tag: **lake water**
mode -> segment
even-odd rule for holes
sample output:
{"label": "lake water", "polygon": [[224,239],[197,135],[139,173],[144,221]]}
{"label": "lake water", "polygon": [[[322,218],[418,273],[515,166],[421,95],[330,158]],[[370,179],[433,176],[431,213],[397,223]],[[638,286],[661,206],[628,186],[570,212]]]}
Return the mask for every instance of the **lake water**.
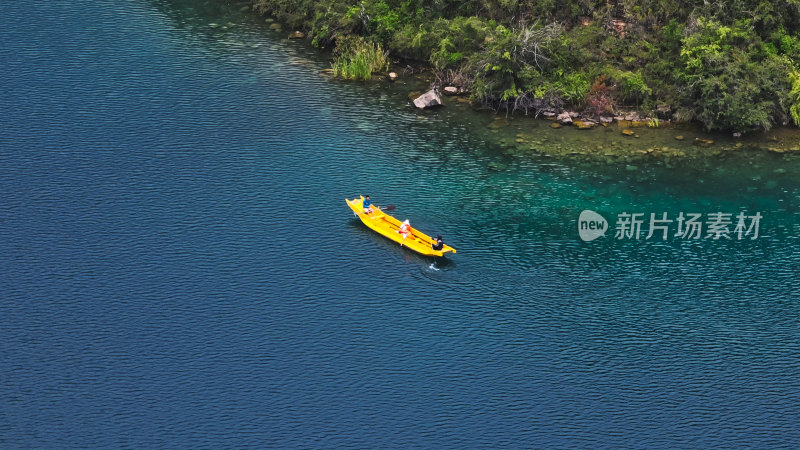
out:
{"label": "lake water", "polygon": [[[550,130],[545,122],[516,117],[508,129],[493,131],[494,117],[450,100],[445,109],[418,114],[406,99],[414,82],[350,83],[326,78],[327,56],[300,41],[290,41],[239,3],[141,0],[8,3],[0,5],[0,441],[1,447],[264,447],[598,447],[795,446],[800,439],[800,290],[797,286],[800,243],[800,167],[797,159],[744,146],[711,158],[602,162],[544,155],[516,147],[519,132],[545,147],[569,136],[590,146],[630,145],[615,131]],[[441,233],[459,252],[440,262],[414,255],[368,230],[352,216],[343,199],[368,193],[377,204],[397,204],[396,216],[429,233]],[[762,215],[758,238],[686,239],[674,236],[646,238],[651,212],[676,220],[680,213],[732,213],[732,232],[739,212]],[[587,243],[579,239],[577,218],[587,208],[609,221],[607,236]],[[622,212],[645,214],[641,239],[614,239]],[[645,146],[678,145],[668,130],[640,130]]]}

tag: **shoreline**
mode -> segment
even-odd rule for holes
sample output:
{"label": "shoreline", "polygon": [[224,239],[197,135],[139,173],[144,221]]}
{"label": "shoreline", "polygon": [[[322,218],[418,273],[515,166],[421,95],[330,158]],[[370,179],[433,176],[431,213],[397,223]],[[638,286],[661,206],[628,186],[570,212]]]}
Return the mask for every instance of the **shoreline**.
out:
{"label": "shoreline", "polygon": [[[475,103],[467,97],[469,92],[462,89],[454,95],[441,95],[443,105],[433,109],[419,109],[413,106],[413,99],[424,93],[437,83],[436,75],[429,67],[407,60],[395,60],[387,70],[372,74],[370,81],[348,80],[333,75],[333,69],[329,67],[318,71],[328,79],[343,82],[384,85],[404,89],[408,107],[420,115],[435,114],[454,107],[465,108],[491,121],[487,126],[494,143],[513,154],[535,154],[613,163],[638,163],[655,160],[670,165],[679,160],[690,161],[702,158],[716,158],[740,152],[757,151],[780,157],[795,157],[800,155],[800,128],[778,126],[765,131],[756,131],[742,135],[721,131],[706,131],[696,122],[678,122],[649,117],[640,111],[632,110],[610,117],[603,121],[588,119],[574,112],[570,115],[571,123],[561,123],[558,119],[559,114],[570,114],[568,110],[546,110],[541,113],[496,109]],[[578,132],[585,135],[574,139],[565,138],[563,143],[547,137],[539,139],[531,135],[531,130],[518,128],[512,136],[501,130],[514,121],[525,121],[537,128],[537,133],[541,132],[536,124],[543,124],[554,129],[547,132],[564,133]],[[270,31],[285,41],[300,41],[322,55],[327,51],[313,45],[306,33],[286,28],[273,17],[263,17]],[[667,138],[656,143],[641,139],[639,135],[658,133]],[[602,133],[601,143],[594,142],[598,136],[593,133]],[[392,80],[388,75],[394,71],[398,76]],[[580,127],[574,122],[582,122]]]}
{"label": "shoreline", "polygon": [[[335,49],[336,68],[348,78],[369,79],[369,73],[383,72],[387,55],[406,64],[431,70],[438,86],[469,93],[471,101],[498,111],[552,115],[577,114],[586,122],[608,121],[616,116],[633,121],[670,121],[699,124],[708,132],[727,132],[738,136],[800,122],[800,62],[800,27],[800,19],[766,10],[764,18],[753,18],[745,4],[724,12],[709,6],[680,1],[675,5],[653,5],[645,18],[629,5],[615,7],[598,5],[517,3],[480,6],[468,3],[452,9],[434,2],[421,2],[398,9],[382,0],[353,4],[348,0],[337,0],[328,5],[287,0],[251,0],[253,10],[272,21],[272,17],[311,39],[314,46]],[[277,22],[269,27],[282,30]]]}
{"label": "shoreline", "polygon": [[[401,67],[396,67],[398,77],[392,82],[386,74],[374,74],[370,81],[352,81],[334,77],[328,68],[320,71],[325,77],[335,81],[379,85],[404,91],[407,107],[421,117],[444,114],[449,110],[458,110],[462,114],[466,111],[479,117],[479,121],[486,122],[484,135],[510,155],[536,154],[546,156],[609,163],[640,163],[654,160],[668,166],[682,162],[688,163],[702,159],[713,159],[751,152],[758,152],[768,156],[795,158],[800,156],[800,130],[790,127],[775,127],[768,131],[736,137],[730,133],[705,131],[698,124],[666,121],[658,121],[657,127],[644,120],[628,120],[624,117],[606,122],[596,122],[590,126],[579,127],[572,124],[559,124],[556,115],[535,115],[531,113],[498,111],[472,103],[464,94],[442,95],[442,107],[419,109],[413,105],[413,99],[422,94],[432,81],[434,75],[421,69],[403,76]],[[445,121],[461,122],[455,117],[445,117]]]}

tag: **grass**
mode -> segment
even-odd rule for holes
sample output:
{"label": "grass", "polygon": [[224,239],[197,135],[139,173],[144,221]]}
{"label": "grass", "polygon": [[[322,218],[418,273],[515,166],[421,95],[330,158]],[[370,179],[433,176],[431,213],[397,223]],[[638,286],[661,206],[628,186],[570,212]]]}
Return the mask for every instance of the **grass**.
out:
{"label": "grass", "polygon": [[363,41],[359,41],[347,46],[346,50],[339,54],[332,63],[332,67],[334,76],[353,80],[370,80],[373,73],[387,70],[389,64],[388,53],[383,51],[380,44],[371,44]]}

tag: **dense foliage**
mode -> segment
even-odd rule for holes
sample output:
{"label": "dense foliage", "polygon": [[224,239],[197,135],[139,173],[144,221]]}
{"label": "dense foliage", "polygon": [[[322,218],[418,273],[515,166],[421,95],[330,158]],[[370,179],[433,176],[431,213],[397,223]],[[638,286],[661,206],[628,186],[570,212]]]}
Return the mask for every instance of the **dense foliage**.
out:
{"label": "dense foliage", "polygon": [[[440,82],[467,87],[474,99],[497,108],[531,110],[571,108],[590,115],[612,114],[622,109],[637,109],[666,118],[700,121],[706,128],[739,131],[765,129],[792,121],[800,126],[800,0],[736,0],[699,2],[684,0],[485,0],[329,0],[323,3],[309,0],[254,0],[256,8],[296,27],[308,29],[317,45],[344,43],[355,49],[388,49],[393,59],[423,61],[432,68]],[[340,64],[351,60],[340,50]],[[359,36],[363,41],[353,41],[347,36]]]}

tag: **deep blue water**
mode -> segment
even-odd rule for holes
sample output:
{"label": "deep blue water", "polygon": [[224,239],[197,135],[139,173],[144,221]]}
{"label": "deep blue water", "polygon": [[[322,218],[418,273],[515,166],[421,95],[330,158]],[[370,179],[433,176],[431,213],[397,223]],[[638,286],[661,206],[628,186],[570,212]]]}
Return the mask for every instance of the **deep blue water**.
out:
{"label": "deep blue water", "polygon": [[[774,155],[735,155],[698,167],[589,165],[543,157],[509,155],[487,141],[489,115],[447,110],[419,115],[409,105],[404,84],[337,82],[318,73],[327,66],[324,55],[300,42],[289,42],[239,4],[131,0],[0,4],[0,322],[0,447],[226,446],[323,447],[600,447],[796,446],[800,439],[800,330],[798,161]],[[582,209],[595,209],[610,218],[617,212],[762,212],[761,238],[751,241],[580,241],[575,220]],[[458,253],[439,263],[412,254],[375,235],[353,219],[343,200],[366,192],[379,204],[398,204],[396,213],[424,231],[441,232]]]}

